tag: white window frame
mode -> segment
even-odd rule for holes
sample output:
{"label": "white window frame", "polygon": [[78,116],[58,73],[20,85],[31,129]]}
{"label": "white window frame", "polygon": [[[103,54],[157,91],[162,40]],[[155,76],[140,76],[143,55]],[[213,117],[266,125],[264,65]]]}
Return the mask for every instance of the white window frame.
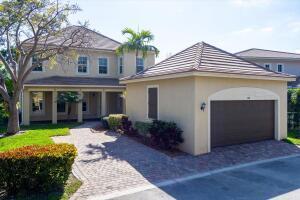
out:
{"label": "white window frame", "polygon": [[280,63],[277,63],[276,66],[276,71],[279,72],[278,69],[278,65],[281,65],[282,66],[282,70],[281,73],[285,72],[284,71],[284,64]]}
{"label": "white window frame", "polygon": [[148,117],[149,115],[149,93],[148,93],[150,88],[157,88],[157,120],[161,119],[160,118],[159,111],[159,85],[147,85],[146,90],[147,102],[147,106],[146,104],[147,108],[146,119],[150,121],[154,120],[156,120]]}
{"label": "white window frame", "polygon": [[[40,62],[42,63],[42,71],[34,71],[32,68],[31,72],[34,73],[41,73],[45,72],[44,62]],[[31,67],[33,64],[33,58],[31,58]]]}
{"label": "white window frame", "polygon": [[142,59],[143,61],[143,70],[141,71],[145,70],[145,59],[141,57],[137,57],[136,59],[135,66],[135,71],[136,73],[140,73],[142,71],[138,72],[137,71],[137,67],[138,67],[137,63],[137,59]]}
{"label": "white window frame", "polygon": [[[124,74],[124,57],[122,56],[120,57],[118,57],[118,74],[120,75]],[[120,63],[120,59],[122,59],[122,73],[120,73],[120,67],[121,67]]]}
{"label": "white window frame", "polygon": [[[90,70],[88,69],[90,68],[89,65],[90,65],[89,56],[85,55],[80,55],[77,57],[76,68],[76,73],[79,75],[88,75]],[[79,57],[86,57],[87,59],[87,72],[79,72],[78,69],[78,61]]]}
{"label": "white window frame", "polygon": [[[267,69],[271,70],[272,64],[270,63],[264,63],[264,67]],[[266,67],[266,65],[269,65],[269,68]]]}
{"label": "white window frame", "polygon": [[[98,74],[104,76],[110,75],[108,74],[110,73],[109,66],[109,58],[107,57],[102,57],[102,56],[98,58]],[[99,72],[100,64],[100,59],[107,59],[107,73],[103,74],[105,73],[101,73]]]}
{"label": "white window frame", "polygon": [[[62,115],[63,115],[67,114],[68,108],[68,103],[65,102],[65,111],[63,112],[59,112],[57,108],[57,114]],[[58,104],[58,103],[57,102],[57,104]]]}
{"label": "white window frame", "polygon": [[[44,115],[45,113],[45,92],[41,91],[32,91],[30,95],[30,104],[31,102],[30,107],[31,114],[34,116],[39,115]],[[43,101],[42,102],[43,107],[42,110],[38,111],[33,111],[32,108],[33,110],[32,103],[33,105],[32,93],[34,92],[41,92],[42,94]]]}

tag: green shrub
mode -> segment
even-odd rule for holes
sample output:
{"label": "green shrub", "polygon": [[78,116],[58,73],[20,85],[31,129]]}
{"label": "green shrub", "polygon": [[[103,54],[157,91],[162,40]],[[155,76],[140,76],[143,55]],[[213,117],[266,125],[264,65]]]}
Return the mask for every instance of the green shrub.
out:
{"label": "green shrub", "polygon": [[137,129],[138,133],[142,135],[143,136],[147,136],[148,132],[149,134],[149,129],[151,125],[152,124],[148,122],[144,122],[138,121],[136,122],[135,123],[135,128]]}
{"label": "green shrub", "polygon": [[154,120],[151,125],[149,129],[150,136],[152,144],[157,146],[160,148],[168,150],[176,147],[178,144],[183,142],[182,133],[183,131],[178,127],[177,127],[176,123],[172,122],[167,122],[159,120]]}
{"label": "green shrub", "polygon": [[124,117],[129,118],[126,115],[122,114],[110,114],[108,117],[108,123],[109,127],[111,130],[115,130],[119,129],[122,125],[122,118]]}
{"label": "green shrub", "polygon": [[23,147],[1,153],[0,154],[0,190],[3,189],[9,194],[15,194],[24,191],[41,191],[45,192],[62,187],[66,182],[71,171],[72,165],[77,154],[77,151],[74,145],[66,144],[53,144],[49,145],[40,146],[36,145]]}

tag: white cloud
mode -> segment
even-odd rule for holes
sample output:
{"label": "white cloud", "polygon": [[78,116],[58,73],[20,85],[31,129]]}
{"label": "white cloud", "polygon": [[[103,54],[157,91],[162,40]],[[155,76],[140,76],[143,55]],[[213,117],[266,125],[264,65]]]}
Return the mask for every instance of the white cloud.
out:
{"label": "white cloud", "polygon": [[242,30],[233,31],[233,34],[237,35],[241,35],[257,33],[269,33],[273,31],[273,27],[265,27],[257,28],[247,27],[249,28],[240,29]]}
{"label": "white cloud", "polygon": [[265,28],[261,28],[260,31],[265,32],[272,32],[273,31],[273,27],[263,27]]}
{"label": "white cloud", "polygon": [[234,5],[241,7],[254,7],[265,6],[269,5],[272,1],[273,0],[231,0],[231,3]]}
{"label": "white cloud", "polygon": [[288,25],[288,27],[291,31],[295,33],[300,32],[300,22],[290,22]]}

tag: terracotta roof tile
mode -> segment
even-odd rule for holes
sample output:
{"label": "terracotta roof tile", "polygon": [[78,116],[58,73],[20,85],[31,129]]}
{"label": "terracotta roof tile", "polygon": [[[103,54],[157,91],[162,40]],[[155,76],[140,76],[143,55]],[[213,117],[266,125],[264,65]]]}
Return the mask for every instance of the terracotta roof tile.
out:
{"label": "terracotta roof tile", "polygon": [[205,72],[224,73],[242,75],[269,76],[276,77],[294,78],[294,76],[282,73],[274,72],[256,64],[245,60],[242,58],[230,53],[208,44],[203,42],[195,44],[172,56],[137,74],[121,79],[122,80],[126,80],[142,78],[179,73],[192,71],[197,72]]}

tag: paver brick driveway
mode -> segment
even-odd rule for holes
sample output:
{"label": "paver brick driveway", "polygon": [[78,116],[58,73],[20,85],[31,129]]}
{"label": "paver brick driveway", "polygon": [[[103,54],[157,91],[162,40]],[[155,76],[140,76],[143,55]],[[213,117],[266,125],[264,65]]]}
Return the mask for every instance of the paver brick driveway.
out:
{"label": "paver brick driveway", "polygon": [[65,142],[74,144],[78,150],[78,156],[75,161],[73,168],[73,173],[84,182],[81,188],[73,195],[72,199],[85,199],[97,195],[105,195],[133,188],[157,183],[168,180],[211,170],[248,162],[300,153],[300,150],[294,146],[283,142],[273,141],[267,141],[249,144],[239,145],[222,148],[217,148],[208,154],[199,156],[183,155],[185,156],[170,157],[135,141],[125,136],[119,135],[113,132],[105,131],[98,133],[92,133],[89,129],[98,123],[96,122],[88,122],[71,130],[71,135],[58,137],[53,138],[55,142]]}

